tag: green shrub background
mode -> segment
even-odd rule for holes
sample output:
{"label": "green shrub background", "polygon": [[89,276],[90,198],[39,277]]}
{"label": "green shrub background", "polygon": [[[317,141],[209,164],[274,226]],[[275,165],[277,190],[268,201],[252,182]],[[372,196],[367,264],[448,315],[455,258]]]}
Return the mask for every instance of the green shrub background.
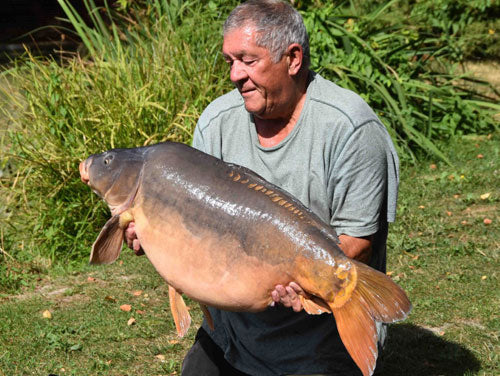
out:
{"label": "green shrub background", "polygon": [[[116,147],[132,147],[169,140],[189,143],[198,117],[209,102],[232,88],[227,69],[220,54],[222,22],[237,2],[144,0],[137,2],[118,1],[119,7],[96,10],[92,1],[86,1],[95,24],[87,27],[65,0],[58,0],[83,41],[84,53],[64,56],[60,59],[36,58],[28,55],[12,64],[3,73],[2,99],[1,167],[14,166],[0,180],[0,212],[1,244],[4,256],[0,261],[0,272],[14,288],[22,282],[21,274],[46,270],[54,263],[61,265],[79,265],[86,262],[91,244],[109,215],[105,205],[79,181],[78,163],[90,154]],[[489,87],[461,73],[460,65],[464,58],[476,54],[470,29],[479,28],[497,39],[497,21],[482,16],[499,7],[491,2],[412,1],[358,2],[297,1],[296,5],[303,15],[311,38],[312,68],[340,85],[360,93],[375,110],[389,130],[405,164],[429,155],[447,161],[439,147],[440,143],[460,134],[492,132],[498,126],[492,115],[500,111],[500,107],[491,96],[479,93],[467,84]],[[485,57],[498,57],[497,42],[480,49]],[[110,15],[115,22],[110,25],[103,23],[103,15]],[[468,18],[455,20],[457,14]]]}

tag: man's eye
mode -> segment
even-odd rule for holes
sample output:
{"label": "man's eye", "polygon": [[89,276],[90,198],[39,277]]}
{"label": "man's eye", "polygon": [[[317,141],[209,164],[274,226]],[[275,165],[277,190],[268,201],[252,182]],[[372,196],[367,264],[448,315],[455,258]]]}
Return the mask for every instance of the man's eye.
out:
{"label": "man's eye", "polygon": [[242,62],[246,65],[250,65],[252,64],[257,60],[245,60]]}

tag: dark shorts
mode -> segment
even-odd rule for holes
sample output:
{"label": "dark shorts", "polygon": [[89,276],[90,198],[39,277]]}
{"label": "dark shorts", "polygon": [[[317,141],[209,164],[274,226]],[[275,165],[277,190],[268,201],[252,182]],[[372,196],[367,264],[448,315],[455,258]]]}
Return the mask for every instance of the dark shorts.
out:
{"label": "dark shorts", "polygon": [[[200,328],[197,333],[194,344],[188,352],[182,364],[181,376],[251,376],[234,368],[225,360],[223,352],[217,344],[210,337],[203,328]],[[322,375],[309,375],[312,376],[324,376]]]}
{"label": "dark shorts", "polygon": [[203,328],[200,328],[197,333],[194,344],[188,352],[183,361],[181,375],[184,376],[248,376],[248,375],[234,368],[225,360],[223,351],[213,341]]}

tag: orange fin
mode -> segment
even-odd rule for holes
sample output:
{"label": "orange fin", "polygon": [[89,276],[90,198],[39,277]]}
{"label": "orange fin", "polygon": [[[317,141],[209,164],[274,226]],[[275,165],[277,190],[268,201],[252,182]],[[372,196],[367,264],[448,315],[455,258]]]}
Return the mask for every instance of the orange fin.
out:
{"label": "orange fin", "polygon": [[173,287],[169,285],[169,296],[170,306],[171,310],[179,337],[183,337],[187,332],[190,326],[191,318],[187,307],[183,299],[181,294]]}
{"label": "orange fin", "polygon": [[324,313],[330,313],[332,312],[326,302],[321,299],[311,295],[312,296],[305,297],[299,294],[299,298],[301,302],[302,306],[307,313],[313,315],[318,315]]}
{"label": "orange fin", "polygon": [[[340,306],[334,302],[330,303],[340,336],[347,350],[363,374],[365,376],[373,374],[378,354],[377,343],[377,333],[375,321],[387,323],[405,319],[411,309],[411,304],[403,290],[386,275],[361,263],[353,261],[358,279],[349,299],[345,299],[345,303]],[[339,300],[344,301],[344,297]]]}
{"label": "orange fin", "polygon": [[374,269],[362,263],[356,263],[358,282],[354,291],[364,302],[369,309],[374,319],[379,322],[388,323],[404,320],[411,311],[412,306],[404,290],[400,287],[389,277],[385,274]]}
{"label": "orange fin", "polygon": [[213,319],[206,305],[199,303],[201,309],[209,326],[212,331],[214,330],[214,326]]}
{"label": "orange fin", "polygon": [[343,343],[352,358],[361,371],[364,376],[372,375],[375,367],[378,354],[377,343],[377,333],[375,324],[369,312],[363,304],[358,301],[352,300],[345,304],[340,308],[334,308],[332,309],[336,322],[337,328]]}
{"label": "orange fin", "polygon": [[90,257],[90,264],[109,264],[114,262],[119,257],[122,247],[123,241],[124,229],[120,225],[120,219],[119,215],[115,215],[107,221],[93,245]]}

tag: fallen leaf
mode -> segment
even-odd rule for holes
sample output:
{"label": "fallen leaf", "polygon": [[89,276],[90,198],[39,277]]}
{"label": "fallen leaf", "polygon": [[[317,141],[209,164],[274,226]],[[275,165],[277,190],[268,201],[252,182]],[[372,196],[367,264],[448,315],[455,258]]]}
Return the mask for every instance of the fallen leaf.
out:
{"label": "fallen leaf", "polygon": [[50,311],[48,310],[44,310],[42,314],[43,318],[47,319],[51,319],[52,317],[52,315]]}
{"label": "fallen leaf", "polygon": [[92,277],[89,276],[87,279],[88,282],[95,282],[96,280],[96,278]]}
{"label": "fallen leaf", "polygon": [[452,196],[456,199],[460,198],[460,195],[459,194],[455,194]]}
{"label": "fallen leaf", "polygon": [[487,193],[485,193],[481,195],[480,196],[481,199],[484,200],[488,199],[491,195],[491,193],[489,192]]}
{"label": "fallen leaf", "polygon": [[386,271],[386,275],[390,276],[395,272],[391,271],[388,271],[387,273]]}
{"label": "fallen leaf", "polygon": [[137,313],[141,315],[145,314],[145,311],[143,310],[136,310]]}
{"label": "fallen leaf", "polygon": [[125,312],[127,312],[131,311],[131,307],[132,309],[131,305],[127,304],[124,304],[120,306],[120,309]]}
{"label": "fallen leaf", "polygon": [[173,344],[178,344],[179,342],[180,341],[174,339],[172,340],[167,341],[170,343],[168,344],[175,345]]}
{"label": "fallen leaf", "polygon": [[437,169],[437,165],[436,164],[432,164],[428,167],[433,170]]}
{"label": "fallen leaf", "polygon": [[492,222],[492,220],[488,218],[485,218],[483,221],[484,224],[487,225],[491,224]]}
{"label": "fallen leaf", "polygon": [[109,296],[107,296],[103,299],[107,300],[105,301],[116,302],[116,299],[114,297],[107,295]]}
{"label": "fallen leaf", "polygon": [[467,223],[466,219],[465,221],[464,219],[461,223],[462,225],[466,225]]}
{"label": "fallen leaf", "polygon": [[481,280],[486,280],[487,278],[486,274],[485,276],[484,274],[481,278]]}
{"label": "fallen leaf", "polygon": [[481,159],[485,157],[481,154],[478,154],[477,157],[479,159]]}
{"label": "fallen leaf", "polygon": [[443,331],[442,331],[438,333],[440,334],[438,335],[442,336],[446,333]]}
{"label": "fallen leaf", "polygon": [[415,269],[415,266],[411,265],[408,267],[413,270]]}
{"label": "fallen leaf", "polygon": [[412,260],[418,260],[419,256],[420,255],[416,255],[412,257]]}
{"label": "fallen leaf", "polygon": [[141,290],[136,290],[135,292],[134,290],[132,294],[135,296],[139,296],[141,295],[143,291]]}
{"label": "fallen leaf", "polygon": [[424,205],[421,205],[417,208],[422,209],[426,208],[425,207]]}
{"label": "fallen leaf", "polygon": [[161,354],[159,354],[154,357],[158,359],[161,361],[165,361],[165,356]]}
{"label": "fallen leaf", "polygon": [[120,260],[119,263],[120,266],[123,265],[123,260]]}
{"label": "fallen leaf", "polygon": [[133,317],[129,319],[127,323],[128,326],[134,325],[136,322],[135,317],[134,319]]}
{"label": "fallen leaf", "polygon": [[449,216],[453,215],[452,214],[452,212],[448,211],[445,213]]}

